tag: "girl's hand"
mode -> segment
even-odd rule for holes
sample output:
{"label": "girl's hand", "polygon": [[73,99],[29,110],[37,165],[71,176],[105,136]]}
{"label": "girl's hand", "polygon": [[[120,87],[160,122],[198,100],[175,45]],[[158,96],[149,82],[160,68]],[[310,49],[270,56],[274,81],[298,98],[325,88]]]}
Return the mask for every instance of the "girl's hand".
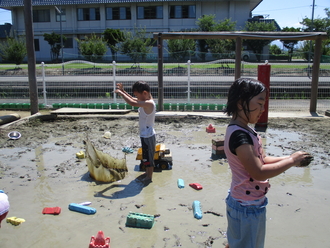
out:
{"label": "girl's hand", "polygon": [[314,159],[312,155],[306,152],[303,152],[299,151],[294,153],[290,156],[294,161],[294,165],[297,167],[304,167],[308,166],[311,162]]}

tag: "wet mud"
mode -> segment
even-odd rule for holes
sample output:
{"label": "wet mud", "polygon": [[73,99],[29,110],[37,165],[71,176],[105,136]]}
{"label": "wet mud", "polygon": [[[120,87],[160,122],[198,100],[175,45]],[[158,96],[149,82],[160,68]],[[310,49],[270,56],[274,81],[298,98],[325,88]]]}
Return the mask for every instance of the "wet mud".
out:
{"label": "wet mud", "polygon": [[[225,199],[230,183],[231,174],[226,159],[212,159],[212,139],[222,139],[229,119],[217,119],[198,117],[177,118],[159,118],[156,123],[157,143],[164,143],[171,151],[173,159],[173,169],[154,173],[153,182],[147,185],[138,180],[143,172],[139,171],[140,161],[136,160],[136,153],[140,145],[137,118],[62,118],[51,121],[34,120],[14,127],[0,130],[0,187],[8,194],[11,206],[8,217],[15,216],[27,220],[17,227],[3,221],[0,233],[2,247],[43,247],[87,247],[91,237],[101,229],[110,240],[111,247],[222,247],[226,242],[226,224]],[[314,161],[307,168],[293,168],[271,180],[271,189],[268,195],[269,201],[267,216],[266,247],[326,247],[330,220],[328,213],[330,196],[328,179],[330,175],[329,146],[330,125],[329,118],[290,119],[270,118],[267,130],[261,134],[266,152],[273,156],[287,155],[299,150],[310,152],[314,157]],[[123,180],[112,183],[101,183],[94,180],[89,176],[86,160],[76,158],[76,153],[85,150],[84,140],[88,137],[97,149],[119,159],[126,158],[128,170],[127,176]],[[129,212],[134,212],[155,215],[155,225],[150,229],[126,227],[126,217]],[[69,211],[68,204],[92,201],[91,207],[96,208],[97,212],[93,216]],[[198,220],[193,217],[192,204],[196,199],[201,202],[203,218]],[[62,207],[61,215],[42,215],[43,207]],[[11,140],[6,135],[11,131],[20,131],[21,139]],[[198,191],[190,187],[188,183],[200,183],[204,188]],[[206,127],[211,123],[216,129],[216,133],[206,133]],[[135,151],[125,155],[122,151],[122,147],[130,147]],[[176,185],[179,178],[184,179],[185,187],[181,189]],[[106,131],[111,133],[111,139],[103,138]]]}

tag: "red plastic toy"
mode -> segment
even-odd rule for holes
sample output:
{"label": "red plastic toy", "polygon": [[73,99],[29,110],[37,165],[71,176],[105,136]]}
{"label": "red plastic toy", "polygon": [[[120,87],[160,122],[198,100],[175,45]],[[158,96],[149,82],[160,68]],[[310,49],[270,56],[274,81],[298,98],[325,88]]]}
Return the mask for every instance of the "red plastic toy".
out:
{"label": "red plastic toy", "polygon": [[192,183],[190,184],[189,185],[189,186],[197,190],[199,190],[203,189],[202,185],[201,185],[198,183]]}
{"label": "red plastic toy", "polygon": [[59,215],[61,212],[61,208],[59,207],[45,207],[42,212],[44,214],[48,214]]}
{"label": "red plastic toy", "polygon": [[213,128],[212,124],[209,124],[207,128],[206,126],[206,132],[209,133],[215,133],[216,132],[214,126]]}
{"label": "red plastic toy", "polygon": [[104,239],[104,235],[103,231],[98,231],[97,235],[96,237],[92,236],[90,241],[89,248],[110,248],[110,239],[109,237],[105,238]]}

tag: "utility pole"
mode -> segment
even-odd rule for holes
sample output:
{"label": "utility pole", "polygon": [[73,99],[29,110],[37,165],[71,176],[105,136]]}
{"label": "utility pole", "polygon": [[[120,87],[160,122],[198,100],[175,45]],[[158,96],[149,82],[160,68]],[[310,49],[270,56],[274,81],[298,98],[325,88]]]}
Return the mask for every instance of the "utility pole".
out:
{"label": "utility pole", "polygon": [[62,69],[62,73],[64,76],[64,65],[63,50],[63,40],[62,25],[62,8],[60,5],[60,9],[56,6],[54,6],[56,10],[60,15],[60,31],[61,41],[60,39],[61,45],[61,53]]}
{"label": "utility pole", "polygon": [[31,115],[35,114],[39,112],[38,101],[38,95],[36,75],[36,60],[35,56],[34,37],[33,27],[32,14],[32,0],[24,0],[24,15],[26,35],[27,59],[28,57],[28,70],[29,90],[31,111]]}
{"label": "utility pole", "polygon": [[[313,32],[313,27],[314,17],[315,1],[316,0],[313,0],[312,10],[312,14],[311,23],[310,32]],[[308,63],[310,63],[311,59],[312,44],[312,40],[310,40],[309,54],[308,57]]]}

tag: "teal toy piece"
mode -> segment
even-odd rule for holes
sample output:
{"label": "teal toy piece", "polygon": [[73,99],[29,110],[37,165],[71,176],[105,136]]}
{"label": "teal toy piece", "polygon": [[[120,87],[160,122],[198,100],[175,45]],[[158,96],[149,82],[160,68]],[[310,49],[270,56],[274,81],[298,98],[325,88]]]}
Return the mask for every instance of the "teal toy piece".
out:
{"label": "teal toy piece", "polygon": [[126,222],[126,226],[131,227],[136,227],[150,229],[154,224],[154,217],[155,216],[141,213],[130,212],[127,216]]}
{"label": "teal toy piece", "polygon": [[201,219],[203,216],[201,208],[201,205],[199,201],[194,201],[192,205],[193,209],[193,213],[195,218],[197,219]]}
{"label": "teal toy piece", "polygon": [[180,188],[180,189],[185,187],[184,182],[184,180],[182,179],[178,179],[177,182],[178,188]]}

